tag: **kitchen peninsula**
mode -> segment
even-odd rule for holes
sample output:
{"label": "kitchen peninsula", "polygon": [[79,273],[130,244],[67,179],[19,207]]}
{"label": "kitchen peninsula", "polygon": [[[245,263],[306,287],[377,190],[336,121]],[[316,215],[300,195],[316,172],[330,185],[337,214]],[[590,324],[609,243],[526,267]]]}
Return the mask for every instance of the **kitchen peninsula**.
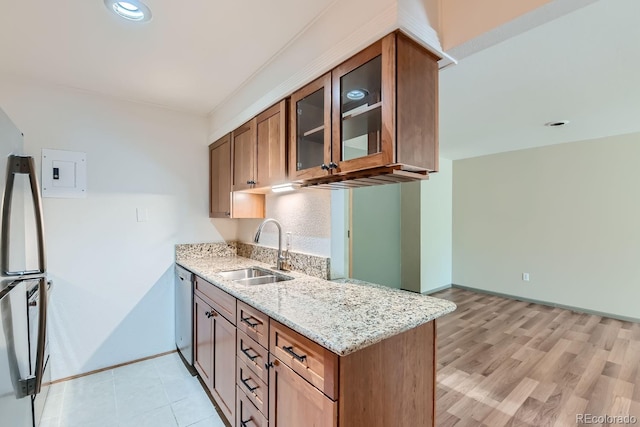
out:
{"label": "kitchen peninsula", "polygon": [[363,426],[434,426],[435,337],[435,319],[454,310],[456,305],[448,301],[371,284],[337,283],[291,271],[285,273],[289,280],[259,285],[248,285],[222,277],[219,273],[253,267],[270,269],[271,265],[237,256],[223,244],[218,244],[219,251],[213,250],[204,255],[183,249],[177,251],[176,263],[195,274],[194,299],[194,364],[202,379],[230,423],[237,426],[264,426],[277,427],[297,425],[354,427]]}

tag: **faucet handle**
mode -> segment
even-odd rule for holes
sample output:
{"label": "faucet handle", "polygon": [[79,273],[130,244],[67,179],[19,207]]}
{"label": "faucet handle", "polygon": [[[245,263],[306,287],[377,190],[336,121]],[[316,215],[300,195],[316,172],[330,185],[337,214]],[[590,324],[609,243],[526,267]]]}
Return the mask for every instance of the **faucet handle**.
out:
{"label": "faucet handle", "polygon": [[284,252],[283,250],[284,255],[280,256],[277,263],[277,268],[282,271],[290,271],[291,269],[289,261],[289,249],[287,248]]}

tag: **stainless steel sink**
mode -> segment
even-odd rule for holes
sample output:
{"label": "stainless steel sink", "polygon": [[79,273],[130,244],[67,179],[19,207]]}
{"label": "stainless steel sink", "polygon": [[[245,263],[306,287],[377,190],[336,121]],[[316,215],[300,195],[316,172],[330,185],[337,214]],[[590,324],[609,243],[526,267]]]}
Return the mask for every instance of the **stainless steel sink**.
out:
{"label": "stainless steel sink", "polygon": [[232,280],[239,280],[258,277],[265,276],[269,276],[275,274],[268,270],[255,267],[249,267],[249,268],[227,271],[220,272],[219,274],[225,278]]}
{"label": "stainless steel sink", "polygon": [[250,285],[258,285],[279,282],[293,279],[293,277],[284,275],[268,270],[257,267],[252,267],[244,269],[220,272],[218,274],[239,284]]}
{"label": "stainless steel sink", "polygon": [[250,285],[258,285],[278,282],[292,279],[291,277],[283,276],[278,276],[273,275],[269,276],[265,276],[234,280],[234,282],[241,284]]}

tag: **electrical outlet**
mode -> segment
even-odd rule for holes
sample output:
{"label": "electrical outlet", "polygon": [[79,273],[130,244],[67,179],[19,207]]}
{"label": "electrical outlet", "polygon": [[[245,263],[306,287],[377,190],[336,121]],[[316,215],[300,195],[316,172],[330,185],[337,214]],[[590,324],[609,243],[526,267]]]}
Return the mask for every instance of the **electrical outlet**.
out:
{"label": "electrical outlet", "polygon": [[531,280],[530,279],[529,273],[522,273],[522,280],[527,282]]}

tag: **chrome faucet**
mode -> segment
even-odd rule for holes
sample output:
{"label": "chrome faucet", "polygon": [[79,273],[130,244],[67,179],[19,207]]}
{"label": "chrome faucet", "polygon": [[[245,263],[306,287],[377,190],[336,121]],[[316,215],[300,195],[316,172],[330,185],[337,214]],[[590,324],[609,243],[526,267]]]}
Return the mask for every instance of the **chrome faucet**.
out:
{"label": "chrome faucet", "polygon": [[270,222],[274,223],[278,229],[278,250],[276,266],[277,270],[288,271],[288,258],[289,254],[288,249],[283,257],[282,250],[282,228],[280,223],[276,220],[272,218],[267,218],[260,224],[256,232],[254,239],[254,243],[259,243],[259,239],[262,231],[265,225]]}

